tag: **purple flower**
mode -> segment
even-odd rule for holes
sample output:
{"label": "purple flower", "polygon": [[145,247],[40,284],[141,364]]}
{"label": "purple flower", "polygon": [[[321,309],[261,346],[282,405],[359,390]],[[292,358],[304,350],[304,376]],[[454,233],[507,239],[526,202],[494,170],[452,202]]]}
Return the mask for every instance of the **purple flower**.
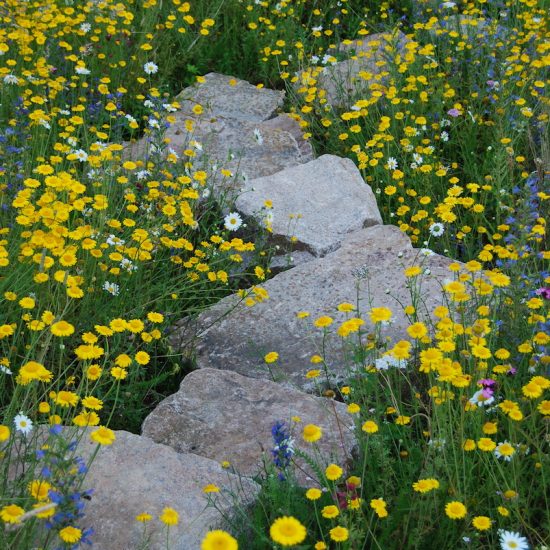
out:
{"label": "purple flower", "polygon": [[550,287],[541,287],[535,291],[535,294],[542,297],[547,300],[550,300]]}
{"label": "purple flower", "polygon": [[461,111],[455,108],[453,108],[448,111],[447,112],[448,115],[456,118],[457,117],[461,115]]}

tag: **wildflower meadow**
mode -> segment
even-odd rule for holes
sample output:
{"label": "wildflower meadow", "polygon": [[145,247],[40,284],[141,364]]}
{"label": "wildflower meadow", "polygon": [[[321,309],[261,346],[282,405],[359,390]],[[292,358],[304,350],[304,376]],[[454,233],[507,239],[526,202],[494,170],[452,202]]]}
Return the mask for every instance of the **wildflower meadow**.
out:
{"label": "wildflower meadow", "polygon": [[[297,303],[291,323],[323,343],[303,360],[300,388],[347,413],[335,439],[355,441],[344,458],[322,451],[327,432],[313,419],[270,417],[272,443],[253,478],[255,498],[239,501],[240,484],[228,490],[201,478],[206,510],[220,510],[220,522],[207,526],[195,547],[172,538],[190,512],[169,501],[160,510],[143,509],[119,530],[139,529],[141,540],[130,547],[185,550],[342,549],[463,549],[544,550],[550,546],[549,420],[550,416],[550,283],[547,217],[550,194],[549,85],[550,55],[547,0],[123,0],[0,0],[0,548],[12,550],[94,548],[128,550],[130,546],[94,545],[103,525],[89,525],[87,512],[100,497],[87,481],[97,456],[117,446],[119,430],[140,435],[144,419],[198,366],[192,343],[179,349],[169,337],[182,319],[193,319],[230,295],[249,311],[271,302],[268,283],[291,265],[272,267],[272,259],[285,248],[286,258],[304,251],[296,237],[283,243],[273,237],[277,208],[266,200],[258,223],[236,207],[244,176],[228,154],[226,163],[209,158],[200,137],[201,124],[208,122],[208,104],[195,103],[183,121],[181,89],[199,85],[213,72],[249,82],[259,90],[285,91],[282,106],[316,156],[329,154],[351,160],[374,195],[383,224],[396,226],[417,251],[414,261],[401,265],[401,253],[394,256],[405,281],[406,301],[379,303],[357,298],[369,293],[370,270],[351,273],[357,293],[318,316]],[[285,349],[262,349],[258,361],[263,378],[284,385]],[[423,291],[431,274],[428,263],[436,254],[448,260],[434,307],[424,315]],[[170,132],[181,125],[186,131],[186,143],[175,148]],[[400,315],[406,324],[400,337],[388,335]],[[225,462],[222,469],[237,480],[247,476]],[[262,131],[254,127],[255,147],[267,146]],[[342,351],[336,366],[330,356],[331,341]],[[246,420],[237,416],[223,421],[238,425]],[[220,504],[225,497],[233,503],[229,511]],[[147,155],[137,145],[147,142]]]}

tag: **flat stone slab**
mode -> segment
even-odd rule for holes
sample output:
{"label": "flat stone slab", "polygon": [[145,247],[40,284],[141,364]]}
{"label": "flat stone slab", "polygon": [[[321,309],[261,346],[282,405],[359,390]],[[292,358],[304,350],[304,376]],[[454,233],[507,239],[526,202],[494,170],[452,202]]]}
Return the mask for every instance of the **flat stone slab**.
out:
{"label": "flat stone slab", "polygon": [[349,41],[339,47],[339,52],[356,52],[350,58],[324,67],[311,67],[299,73],[296,88],[316,86],[326,91],[326,99],[328,104],[337,107],[349,107],[353,102],[353,96],[370,87],[374,83],[382,84],[387,80],[389,63],[393,61],[397,55],[402,55],[409,40],[402,32],[398,31],[393,33],[379,33],[354,41]]}
{"label": "flat stone slab", "polygon": [[313,161],[278,172],[272,175],[246,182],[243,192],[236,201],[236,208],[246,216],[253,217],[257,216],[266,200],[271,200],[273,207],[272,237],[276,241],[288,241],[294,238],[294,247],[299,250],[306,250],[316,256],[322,256],[337,248],[346,234],[360,228],[382,223],[375,197],[370,187],[364,182],[358,169],[351,160],[331,155],[324,155]]}
{"label": "flat stone slab", "polygon": [[[349,458],[355,441],[352,434],[353,421],[347,412],[345,405],[325,398],[315,397],[270,381],[252,379],[230,371],[206,368],[192,372],[184,379],[178,392],[162,401],[143,423],[143,434],[157,442],[167,445],[182,453],[195,453],[219,461],[227,460],[240,474],[253,475],[259,472],[263,460],[272,461],[270,452],[274,445],[271,435],[271,428],[276,421],[283,421],[290,425],[292,417],[299,416],[301,421],[295,424],[295,448],[312,452],[312,445],[303,440],[301,435],[304,424],[315,424],[321,427],[323,436],[317,443],[324,459],[330,462],[331,458],[342,463]],[[301,466],[310,476],[315,476],[306,464],[298,459]],[[301,481],[307,480],[302,472]]]}
{"label": "flat stone slab", "polygon": [[[279,274],[261,286],[268,291],[270,298],[251,307],[244,306],[238,296],[229,296],[200,315],[195,321],[185,320],[173,331],[171,342],[175,349],[183,350],[194,345],[198,366],[232,370],[247,376],[268,379],[269,373],[262,359],[265,353],[275,351],[281,354],[275,371],[298,387],[306,388],[310,385],[303,375],[311,368],[310,357],[322,350],[322,330],[314,327],[312,321],[322,315],[329,315],[335,319],[335,328],[346,316],[336,310],[337,305],[343,302],[357,303],[357,274],[369,276],[368,292],[366,279],[362,280],[359,293],[360,311],[365,321],[364,330],[372,328],[367,311],[372,307],[388,306],[394,312],[393,323],[383,329],[383,335],[395,339],[407,338],[406,329],[408,322],[397,300],[407,306],[411,301],[403,270],[412,265],[422,265],[432,272],[422,280],[418,309],[420,317],[427,317],[434,307],[442,303],[440,283],[451,276],[448,267],[452,260],[438,255],[426,256],[412,246],[407,236],[396,227],[379,225],[366,229],[358,230],[347,237],[337,251]],[[341,338],[331,336],[326,341],[327,359],[330,370],[336,376],[344,374],[346,370]],[[298,319],[295,314],[300,311],[310,312],[310,319]]]}
{"label": "flat stone slab", "polygon": [[[240,176],[239,178],[218,180],[214,186],[214,191],[222,192],[227,190],[238,191],[243,181],[273,174],[288,167],[304,163],[313,159],[313,151],[310,143],[303,139],[303,133],[298,121],[284,114],[276,116],[276,111],[281,107],[285,92],[256,87],[245,81],[214,73],[206,74],[204,83],[194,85],[182,91],[177,98],[181,106],[180,110],[172,114],[175,120],[166,130],[165,137],[169,141],[164,150],[165,155],[171,150],[181,157],[187,149],[194,150],[196,165],[203,161],[211,167],[224,168]],[[123,154],[124,158],[147,161],[156,158],[155,146],[150,136],[145,136],[134,143],[128,144]],[[198,116],[192,109],[198,105],[204,108],[203,113]],[[194,125],[191,131],[187,130],[189,121]],[[199,142],[200,148],[195,147],[193,142]]]}
{"label": "flat stone slab", "polygon": [[217,117],[230,118],[247,122],[260,122],[271,118],[282,105],[284,100],[285,92],[266,88],[260,88],[246,81],[230,76],[217,73],[210,73],[204,76],[205,81],[184,89],[176,98],[182,105],[181,112],[191,114],[194,106],[198,104],[204,108],[207,117]]}
{"label": "flat stone slab", "polygon": [[[200,543],[207,531],[218,526],[222,518],[213,507],[205,508],[207,501],[203,488],[210,483],[234,489],[241,484],[249,498],[255,494],[256,485],[252,482],[229,473],[213,460],[190,453],[179,453],[170,447],[156,443],[148,438],[117,430],[114,445],[101,447],[85,479],[85,486],[94,489],[92,498],[85,508],[84,527],[94,527],[93,548],[99,550],[131,550],[139,548],[144,526],[135,520],[136,515],[147,512],[155,518],[148,523],[148,533],[153,534],[148,549],[155,550],[166,549],[166,528],[158,519],[164,507],[173,507],[179,514],[179,524],[170,528],[169,548],[175,550],[200,549]],[[85,435],[78,447],[76,454],[88,459],[97,446]],[[225,513],[229,511],[227,499],[219,499],[219,504]]]}

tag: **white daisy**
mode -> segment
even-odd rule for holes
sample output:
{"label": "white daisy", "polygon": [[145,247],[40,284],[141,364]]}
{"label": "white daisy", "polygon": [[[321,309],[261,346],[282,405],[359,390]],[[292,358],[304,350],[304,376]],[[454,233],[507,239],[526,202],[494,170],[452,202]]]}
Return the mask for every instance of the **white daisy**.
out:
{"label": "white daisy", "polygon": [[395,170],[398,168],[398,164],[397,160],[393,157],[389,157],[387,163],[389,169],[391,170]]}
{"label": "white daisy", "polygon": [[80,25],[80,30],[85,33],[89,32],[91,29],[91,24],[89,23],[84,23]]}
{"label": "white daisy", "polygon": [[73,153],[78,161],[79,160],[80,162],[84,162],[88,159],[88,155],[84,150],[80,149],[79,149],[75,151],[73,151]]}
{"label": "white daisy", "polygon": [[474,393],[474,395],[469,399],[469,403],[473,405],[477,405],[478,407],[491,405],[495,400],[494,396],[486,397],[483,388]]}
{"label": "white daisy", "polygon": [[148,62],[144,64],[143,68],[145,73],[149,75],[154,74],[158,71],[158,66],[154,63],[152,62]]}
{"label": "white daisy", "polygon": [[107,281],[106,280],[103,286],[103,289],[112,295],[115,296],[119,294],[120,289],[119,285],[115,283],[111,283]]}
{"label": "white daisy", "polygon": [[80,66],[79,66],[75,68],[75,72],[78,74],[82,75],[86,75],[90,74],[90,70],[87,69],[87,68]]}
{"label": "white daisy", "polygon": [[529,545],[527,539],[516,532],[507,531],[503,530],[499,530],[501,550],[529,550]]}
{"label": "white daisy", "polygon": [[18,79],[15,75],[11,74],[8,74],[4,76],[3,80],[5,84],[12,84],[10,85],[18,84]]}
{"label": "white daisy", "polygon": [[14,417],[14,423],[16,430],[24,434],[25,435],[29,434],[32,430],[33,424],[31,420],[27,416],[22,413],[20,413]]}
{"label": "white daisy", "polygon": [[4,365],[0,365],[0,372],[2,372],[6,374],[11,375],[13,374],[11,370],[6,366]]}
{"label": "white daisy", "polygon": [[242,223],[242,219],[239,214],[235,212],[230,212],[224,219],[224,225],[227,230],[232,231],[236,231],[241,227]]}
{"label": "white daisy", "polygon": [[438,222],[437,222],[430,225],[429,230],[430,234],[435,237],[439,237],[443,234],[445,229],[443,224]]}

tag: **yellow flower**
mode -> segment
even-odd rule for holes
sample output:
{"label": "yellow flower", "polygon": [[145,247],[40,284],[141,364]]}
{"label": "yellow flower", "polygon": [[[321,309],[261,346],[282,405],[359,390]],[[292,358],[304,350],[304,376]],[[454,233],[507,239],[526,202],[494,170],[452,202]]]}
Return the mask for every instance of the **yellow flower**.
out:
{"label": "yellow flower", "polygon": [[404,271],[405,276],[409,278],[415,277],[419,275],[422,271],[420,267],[418,266],[413,266],[406,268]]}
{"label": "yellow flower", "polygon": [[276,352],[268,352],[264,357],[264,361],[269,364],[272,363],[273,363],[278,360],[279,356],[280,355]]}
{"label": "yellow flower", "polygon": [[237,540],[224,530],[214,530],[208,532],[201,543],[201,550],[238,550],[238,545]]}
{"label": "yellow flower", "polygon": [[37,362],[33,361],[29,361],[23,365],[19,371],[20,383],[24,385],[28,383],[33,380],[39,380],[44,382],[48,382],[53,378],[53,374],[48,370],[41,364]]}
{"label": "yellow flower", "polygon": [[21,516],[25,513],[24,509],[16,505],[12,504],[13,505],[8,505],[3,507],[0,511],[0,518],[6,523],[18,523]]}
{"label": "yellow flower", "polygon": [[480,438],[477,443],[478,448],[482,451],[488,452],[492,452],[495,448],[496,447],[496,443],[492,440],[489,438]]}
{"label": "yellow flower", "polygon": [[329,531],[331,539],[337,542],[342,542],[348,540],[349,536],[349,531],[345,527],[339,526],[335,527]]}
{"label": "yellow flower", "polygon": [[220,492],[220,491],[219,487],[214,484],[208,484],[203,488],[203,492],[206,493],[216,493]]}
{"label": "yellow flower", "polygon": [[9,427],[4,425],[0,425],[0,442],[6,441],[10,436],[10,429]]}
{"label": "yellow flower", "polygon": [[52,392],[49,397],[57,404],[63,407],[76,406],[80,398],[76,393],[63,390],[58,392]]}
{"label": "yellow flower", "polygon": [[19,305],[24,309],[31,309],[35,307],[35,303],[36,303],[34,299],[30,297],[24,297],[19,301]]}
{"label": "yellow flower", "polygon": [[120,367],[115,367],[111,368],[110,373],[116,380],[123,380],[127,377],[128,373],[128,371],[127,370]]}
{"label": "yellow flower", "polygon": [[537,408],[537,409],[542,415],[546,416],[550,415],[550,402],[549,400],[545,400],[540,402]]}
{"label": "yellow flower", "polygon": [[153,516],[151,514],[147,513],[142,513],[140,514],[139,514],[135,517],[136,521],[145,523],[151,520]]}
{"label": "yellow flower", "polygon": [[324,328],[329,326],[333,323],[333,319],[331,317],[327,316],[322,316],[315,320],[314,325],[315,326],[320,328]]}
{"label": "yellow flower", "polygon": [[305,495],[307,499],[312,500],[317,500],[322,496],[322,492],[320,489],[316,488],[311,488],[307,490]]}
{"label": "yellow flower", "polygon": [[543,388],[532,380],[530,382],[522,387],[522,394],[531,399],[537,398],[541,396],[543,392]]}
{"label": "yellow flower", "polygon": [[372,434],[378,432],[379,430],[377,423],[371,420],[368,420],[363,423],[362,427],[362,431],[367,432],[365,433]]}
{"label": "yellow flower", "polygon": [[132,358],[127,354],[119,354],[115,359],[115,361],[114,361],[116,365],[122,368],[126,368],[131,365],[132,361]]}
{"label": "yellow flower", "polygon": [[491,528],[491,526],[492,522],[490,518],[486,516],[477,516],[473,518],[472,523],[473,527],[478,530],[481,531],[487,530]]}
{"label": "yellow flower", "polygon": [[424,323],[418,322],[411,325],[407,328],[407,332],[412,338],[416,339],[420,339],[427,335],[428,331]]}
{"label": "yellow flower", "polygon": [[388,516],[388,513],[386,509],[387,504],[386,503],[382,498],[377,498],[379,499],[372,499],[370,502],[370,506],[375,512],[378,516],[379,518],[383,518]]}
{"label": "yellow flower", "polygon": [[116,437],[114,432],[110,429],[103,426],[101,426],[90,435],[91,439],[95,442],[101,445],[111,445],[115,441]]}
{"label": "yellow flower", "polygon": [[331,463],[327,467],[325,471],[325,474],[328,480],[333,481],[337,480],[342,476],[343,472],[342,468],[335,464]]}
{"label": "yellow flower", "polygon": [[337,506],[333,505],[329,505],[322,508],[321,513],[324,518],[328,518],[330,519],[334,518],[338,516],[340,512]]}
{"label": "yellow flower", "polygon": [[295,518],[291,516],[282,516],[284,517],[277,518],[270,527],[270,536],[273,541],[283,546],[293,546],[299,544],[304,541],[307,535],[306,528]]}
{"label": "yellow flower", "polygon": [[150,356],[147,352],[143,351],[138,351],[134,357],[137,363],[141,365],[147,365],[150,361]]}
{"label": "yellow flower", "polygon": [[165,524],[170,526],[177,525],[179,520],[179,515],[177,511],[170,507],[163,508],[163,510],[161,515],[159,519]]}
{"label": "yellow flower", "polygon": [[79,529],[71,526],[67,526],[59,531],[58,536],[65,542],[73,544],[77,542],[81,539],[82,535],[82,531]]}
{"label": "yellow flower", "polygon": [[322,430],[319,426],[312,424],[306,424],[303,429],[303,438],[306,442],[310,442],[310,443],[314,442],[318,440],[322,437]]}
{"label": "yellow flower", "polygon": [[370,318],[373,323],[386,322],[390,320],[392,316],[392,312],[389,308],[383,307],[375,307],[370,310],[369,314]]}
{"label": "yellow flower", "polygon": [[451,519],[461,519],[465,517],[467,513],[467,509],[465,505],[458,501],[452,501],[447,503],[445,507],[445,512],[447,516]]}
{"label": "yellow flower", "polygon": [[320,370],[316,369],[312,369],[307,372],[305,376],[308,379],[312,379],[317,377],[320,376],[321,372]]}
{"label": "yellow flower", "polygon": [[60,337],[65,337],[69,336],[73,334],[75,330],[73,325],[66,321],[62,320],[51,325],[50,329],[53,335]]}
{"label": "yellow flower", "polygon": [[48,491],[52,488],[51,484],[43,480],[33,480],[28,484],[28,488],[29,492],[35,499],[39,501],[43,501],[48,499]]}
{"label": "yellow flower", "polygon": [[150,312],[147,314],[147,318],[153,323],[157,323],[158,324],[163,322],[164,321],[164,317],[162,314],[154,312]]}
{"label": "yellow flower", "polygon": [[99,416],[95,412],[91,411],[84,411],[77,415],[73,419],[73,423],[77,426],[81,427],[90,426],[95,426],[99,425],[100,421]]}
{"label": "yellow flower", "polygon": [[102,370],[100,366],[96,364],[91,364],[88,368],[86,372],[86,375],[89,380],[96,380],[101,376]]}
{"label": "yellow flower", "polygon": [[431,478],[426,479],[421,479],[414,483],[413,483],[412,487],[416,492],[425,493],[435,489],[439,488],[440,485],[438,480]]}
{"label": "yellow flower", "polygon": [[103,401],[93,396],[87,396],[82,399],[81,403],[85,408],[95,410],[100,410],[103,406]]}

